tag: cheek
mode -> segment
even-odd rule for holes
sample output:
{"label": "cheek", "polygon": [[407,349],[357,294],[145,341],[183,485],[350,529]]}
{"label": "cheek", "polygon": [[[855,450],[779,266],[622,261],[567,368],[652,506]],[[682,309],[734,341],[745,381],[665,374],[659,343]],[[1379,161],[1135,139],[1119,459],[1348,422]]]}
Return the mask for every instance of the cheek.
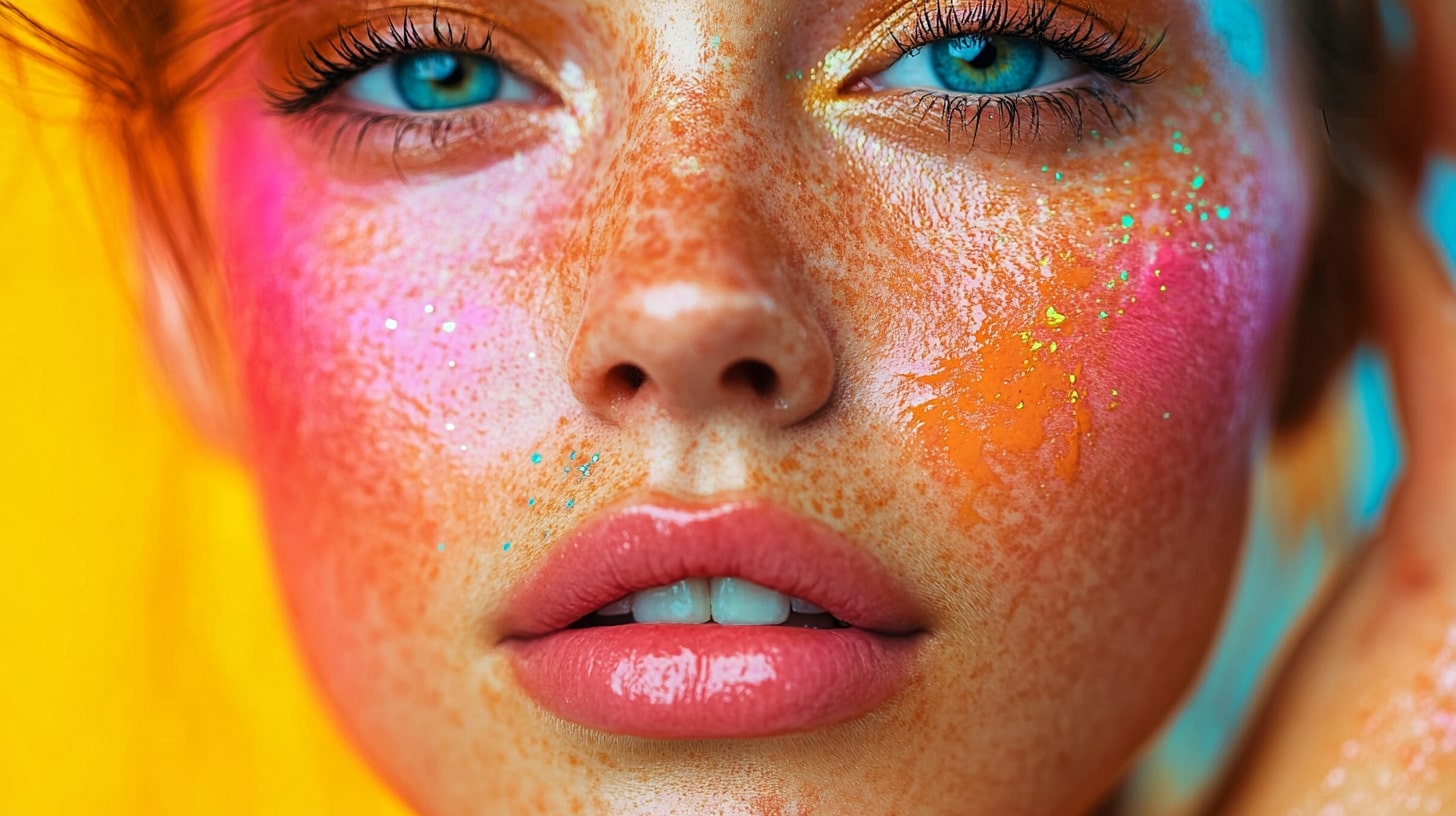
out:
{"label": "cheek", "polygon": [[555,500],[541,485],[541,471],[565,459],[577,444],[590,456],[590,441],[563,438],[556,425],[570,398],[546,363],[562,327],[542,321],[531,251],[530,211],[550,206],[527,182],[548,179],[550,156],[527,155],[488,171],[425,185],[351,185],[326,165],[291,162],[274,122],[241,110],[226,117],[226,134],[216,145],[218,188],[229,192],[222,246],[227,284],[227,317],[273,543],[302,628],[343,643],[351,631],[361,639],[390,639],[427,621],[457,621],[463,594],[496,584],[511,555],[507,542],[532,532],[509,518],[532,499]]}
{"label": "cheek", "polygon": [[1054,737],[1089,757],[1122,757],[1155,725],[1195,671],[1216,620],[1241,537],[1252,457],[1265,421],[1288,306],[1306,245],[1309,182],[1285,128],[1247,112],[1228,115],[1217,128],[1205,111],[1185,124],[1170,118],[1164,135],[1090,145],[1047,166],[996,175],[1002,196],[964,195],[965,211],[906,251],[933,275],[897,324],[917,345],[877,336],[871,344],[894,350],[880,355],[883,408],[917,444],[922,466],[941,492],[926,503],[955,532],[940,540],[945,594],[975,601],[945,614],[998,646],[959,654],[950,662],[993,679],[985,682],[946,676],[991,710],[1085,706],[1075,728]]}
{"label": "cheek", "polygon": [[1024,186],[1011,186],[1001,201],[966,216],[990,236],[937,234],[923,244],[975,248],[959,261],[971,272],[941,277],[909,314],[927,315],[916,327],[927,340],[921,348],[882,359],[894,387],[885,393],[908,431],[920,440],[928,471],[953,495],[962,527],[995,520],[1031,493],[1056,497],[1067,513],[1091,514],[1113,531],[1128,507],[1113,510],[1100,500],[1135,482],[1146,503],[1162,502],[1189,480],[1242,485],[1254,436],[1267,407],[1285,314],[1305,243],[1307,182],[1289,144],[1263,135],[1250,144],[1228,133],[1269,133],[1271,128],[1229,121],[1227,128],[1169,126],[1166,140],[1144,139],[1124,147],[1094,146],[1033,174]]}

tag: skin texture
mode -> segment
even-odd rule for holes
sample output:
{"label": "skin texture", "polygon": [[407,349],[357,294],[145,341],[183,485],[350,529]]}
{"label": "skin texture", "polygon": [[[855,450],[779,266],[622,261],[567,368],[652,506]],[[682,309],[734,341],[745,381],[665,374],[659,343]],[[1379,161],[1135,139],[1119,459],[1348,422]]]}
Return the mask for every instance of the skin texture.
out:
{"label": "skin texture", "polygon": [[[204,108],[208,182],[227,294],[223,311],[246,449],[259,479],[277,563],[304,652],[346,731],[403,796],[425,813],[1082,813],[1104,794],[1189,683],[1214,628],[1242,533],[1249,469],[1266,429],[1281,344],[1309,233],[1314,185],[1291,50],[1228,40],[1219,14],[1253,14],[1270,43],[1291,37],[1277,11],[1235,2],[1107,0],[1089,6],[1129,41],[1165,39],[1140,86],[1098,79],[1119,104],[1090,108],[1081,133],[1048,115],[1035,133],[989,115],[977,134],[909,97],[877,89],[872,78],[899,57],[890,40],[914,30],[914,8],[885,3],[573,2],[444,5],[440,18],[492,34],[496,57],[540,91],[536,99],[460,113],[441,148],[423,130],[365,129],[338,108],[284,116],[266,111],[258,83],[278,90],[308,43],[325,49],[339,26],[386,28],[403,13],[351,2],[299,4],[251,42]],[[851,536],[930,611],[916,678],[872,716],[814,732],[764,740],[670,743],[612,737],[554,719],[523,695],[498,648],[506,592],[537,566],[559,536],[598,512],[649,498],[710,502],[765,496]]]}

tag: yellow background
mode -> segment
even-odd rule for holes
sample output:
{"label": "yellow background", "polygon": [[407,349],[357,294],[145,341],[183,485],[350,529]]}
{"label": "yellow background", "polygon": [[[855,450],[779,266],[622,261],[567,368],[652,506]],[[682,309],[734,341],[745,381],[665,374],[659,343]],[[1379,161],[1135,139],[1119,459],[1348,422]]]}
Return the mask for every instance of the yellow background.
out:
{"label": "yellow background", "polygon": [[77,93],[36,85],[19,94],[15,80],[0,71],[0,651],[0,814],[398,814],[406,812],[348,749],[314,696],[291,644],[256,517],[255,498],[241,469],[202,449],[177,416],[154,378],[127,295],[124,240],[125,210],[124,190],[100,190],[103,142],[81,129]]}

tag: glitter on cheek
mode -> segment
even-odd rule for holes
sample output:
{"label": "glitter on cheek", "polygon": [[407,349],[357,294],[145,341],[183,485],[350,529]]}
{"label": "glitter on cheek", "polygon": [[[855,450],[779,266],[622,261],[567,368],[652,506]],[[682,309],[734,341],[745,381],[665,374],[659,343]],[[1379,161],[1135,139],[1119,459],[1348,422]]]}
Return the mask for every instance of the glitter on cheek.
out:
{"label": "glitter on cheek", "polygon": [[[1293,268],[1292,241],[1270,247],[1271,235],[1297,224],[1301,207],[1260,191],[1300,191],[1299,183],[1276,172],[1259,172],[1252,151],[1226,145],[1237,128],[1213,129],[1206,118],[1148,133],[1116,160],[1117,174],[1094,164],[1076,174],[1088,182],[1061,188],[1054,222],[1024,214],[999,231],[998,250],[1028,241],[1018,223],[1036,222],[1045,228],[1036,247],[979,255],[979,263],[997,270],[998,292],[946,291],[944,300],[990,304],[969,336],[916,372],[900,374],[912,394],[904,419],[930,450],[948,461],[947,477],[965,484],[959,515],[963,523],[985,522],[1006,490],[1024,484],[1048,485],[1052,476],[1069,485],[1089,466],[1126,474],[1127,461],[1117,464],[1117,449],[1148,444],[1135,436],[1176,434],[1179,441],[1140,465],[1186,470],[1188,446],[1247,430],[1229,418],[1248,416],[1262,348],[1279,319],[1283,268]],[[1046,211],[1049,164],[1030,169],[1039,182],[1024,195],[1027,212]],[[1232,232],[1234,208],[1266,214],[1263,230]],[[1204,159],[1195,158],[1194,145],[1207,145]],[[1102,422],[1115,411],[1126,420]]]}

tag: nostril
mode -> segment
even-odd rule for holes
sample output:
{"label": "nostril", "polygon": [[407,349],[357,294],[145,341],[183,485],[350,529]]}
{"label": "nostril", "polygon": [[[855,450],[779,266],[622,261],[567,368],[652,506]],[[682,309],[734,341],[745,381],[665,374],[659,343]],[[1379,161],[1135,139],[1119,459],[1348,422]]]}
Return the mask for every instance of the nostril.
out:
{"label": "nostril", "polygon": [[778,376],[772,367],[760,361],[754,360],[743,360],[729,366],[722,375],[722,384],[726,390],[740,390],[745,389],[760,397],[768,397],[774,395],[778,388]]}
{"label": "nostril", "polygon": [[648,379],[647,373],[639,366],[624,363],[614,366],[607,372],[606,379],[607,392],[614,401],[631,398],[638,392]]}

